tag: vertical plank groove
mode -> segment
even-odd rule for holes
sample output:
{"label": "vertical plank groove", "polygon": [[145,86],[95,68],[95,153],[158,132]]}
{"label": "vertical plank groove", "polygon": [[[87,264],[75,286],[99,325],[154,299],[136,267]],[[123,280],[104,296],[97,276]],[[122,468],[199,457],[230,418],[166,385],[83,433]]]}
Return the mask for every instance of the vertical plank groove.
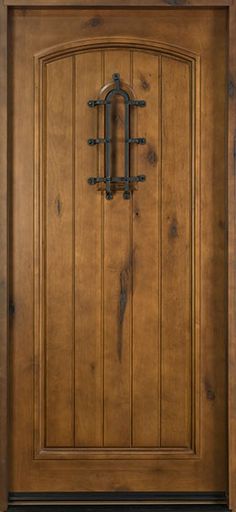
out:
{"label": "vertical plank groove", "polygon": [[195,96],[192,100],[195,104],[196,118],[193,122],[194,126],[192,129],[194,133],[194,167],[195,171],[194,182],[194,206],[195,210],[194,227],[194,231],[196,239],[194,242],[194,247],[193,264],[195,272],[194,277],[195,294],[194,299],[194,309],[192,313],[195,320],[193,359],[194,397],[192,395],[193,418],[192,433],[193,437],[192,442],[192,446],[196,453],[199,453],[200,447],[201,404],[200,393],[201,358],[201,342],[200,338],[201,318],[201,210],[200,206],[201,194],[200,151],[201,150],[200,133],[201,127],[200,106],[201,102],[200,93],[200,67],[198,60],[195,64],[194,75],[196,95],[193,88],[193,96]]}
{"label": "vertical plank groove", "polygon": [[189,255],[189,265],[190,269],[189,276],[189,301],[190,305],[189,310],[189,322],[190,342],[188,358],[189,357],[188,365],[189,367],[189,413],[187,421],[187,427],[189,434],[189,446],[193,447],[193,428],[194,406],[194,398],[193,379],[194,375],[193,370],[193,358],[195,355],[194,348],[195,326],[195,310],[194,306],[195,296],[195,269],[194,260],[196,236],[195,233],[195,217],[196,213],[195,196],[195,187],[196,171],[194,163],[194,137],[195,133],[194,128],[194,124],[196,116],[196,111],[194,108],[193,83],[193,72],[194,64],[192,63],[189,67],[189,89],[188,93],[189,111],[189,168],[190,172],[189,195],[190,204],[189,207],[189,231],[188,238],[190,242]]}
{"label": "vertical plank groove", "polygon": [[[134,287],[134,279],[133,275],[134,271],[134,244],[133,221],[133,209],[134,207],[133,194],[131,194],[130,203],[129,222],[130,220],[130,236],[131,258],[131,282],[130,286],[131,292],[130,298],[131,306],[130,333],[130,446],[133,447],[133,346],[134,324],[134,305],[133,301]],[[133,57],[134,53],[131,49],[130,54],[130,85],[133,90],[134,83],[134,74]],[[130,136],[133,136],[133,130],[136,130],[136,121],[137,117],[131,108],[130,117]],[[134,157],[137,153],[134,151],[130,150],[130,174],[132,174],[132,157],[135,161]],[[135,174],[135,165],[133,168]]]}
{"label": "vertical plank groove", "polygon": [[38,207],[39,213],[39,259],[38,263],[40,275],[39,278],[40,282],[39,307],[39,319],[38,330],[40,341],[40,345],[39,349],[40,353],[40,362],[42,365],[42,370],[39,374],[40,384],[40,433],[42,433],[42,437],[40,440],[40,446],[47,446],[47,428],[47,369],[46,346],[46,338],[45,333],[47,320],[46,299],[46,285],[45,281],[46,273],[46,256],[47,246],[45,210],[46,210],[45,193],[47,186],[47,179],[45,171],[47,167],[47,117],[46,113],[47,91],[47,66],[44,64],[41,68],[41,76],[42,95],[40,107],[40,115],[42,120],[40,156],[41,172],[39,188],[39,203]]}
{"label": "vertical plank groove", "polygon": [[191,130],[192,134],[191,153],[191,159],[190,164],[192,168],[191,191],[191,196],[192,208],[190,237],[191,241],[191,276],[190,286],[192,290],[191,299],[191,318],[190,322],[192,335],[191,346],[191,420],[190,430],[191,438],[190,440],[192,448],[196,453],[199,453],[200,417],[201,412],[200,405],[199,383],[200,379],[200,335],[199,331],[201,323],[200,317],[201,301],[200,280],[201,282],[201,242],[200,209],[201,187],[200,158],[200,76],[199,61],[197,60],[192,67],[191,74],[190,95],[190,101],[192,105],[191,114]]}
{"label": "vertical plank groove", "polygon": [[158,275],[159,283],[159,294],[158,298],[159,316],[159,383],[158,381],[159,393],[159,434],[160,446],[162,446],[162,423],[161,419],[162,403],[162,178],[163,166],[162,157],[163,137],[162,124],[163,120],[162,97],[162,55],[160,55],[159,60],[159,113],[160,111],[159,120],[159,147],[158,145],[159,153],[159,195],[158,199],[159,203],[159,249],[158,253],[159,259],[159,277]]}
{"label": "vertical plank groove", "polygon": [[75,192],[76,188],[75,171],[75,161],[76,156],[75,153],[76,143],[75,139],[76,129],[76,60],[74,55],[72,58],[72,217],[73,215],[72,222],[73,226],[72,231],[72,293],[72,311],[73,333],[73,365],[72,378],[73,400],[73,446],[75,447],[76,442],[75,439],[76,435],[75,416],[75,405],[76,401],[75,390],[75,345],[76,341],[75,308],[75,253],[76,249],[75,240],[75,231],[76,227],[75,220]]}
{"label": "vertical plank groove", "polygon": [[[104,435],[105,437],[104,430],[104,352],[104,326],[105,322],[104,317],[104,194],[101,194],[101,319],[102,319],[101,323],[101,327],[102,333],[101,331],[102,341],[102,445],[104,448]],[[105,53],[103,50],[101,53],[102,80],[102,84],[106,83],[105,82]],[[101,128],[101,114],[100,117],[98,115],[98,123],[100,120],[99,131]],[[104,118],[103,120],[103,132],[104,130]],[[100,169],[99,167],[98,172],[99,174]],[[104,158],[104,153],[103,156]]]}

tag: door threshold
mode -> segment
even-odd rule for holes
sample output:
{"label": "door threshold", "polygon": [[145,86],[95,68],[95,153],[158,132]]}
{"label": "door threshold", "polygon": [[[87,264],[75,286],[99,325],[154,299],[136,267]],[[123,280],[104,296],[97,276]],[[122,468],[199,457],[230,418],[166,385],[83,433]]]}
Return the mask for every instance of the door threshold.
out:
{"label": "door threshold", "polygon": [[139,512],[144,512],[154,510],[161,512],[181,511],[185,512],[190,511],[195,512],[199,511],[204,512],[227,512],[228,510],[226,493],[222,492],[167,492],[163,493],[153,492],[85,492],[73,493],[61,492],[57,493],[53,492],[32,493],[20,492],[9,493],[9,512],[23,512],[24,508],[28,512],[40,512],[40,510],[47,512],[66,512],[80,510],[85,512],[96,511],[100,512],[104,510],[107,512],[117,511],[130,512],[134,511]]}
{"label": "door threshold", "polygon": [[54,503],[46,504],[42,503],[34,504],[10,504],[8,508],[8,512],[63,512],[75,512],[79,511],[84,512],[103,512],[101,511],[110,512],[151,512],[149,511],[165,512],[231,512],[230,511],[227,505],[219,504],[173,504],[151,504],[141,504],[119,503],[115,502],[112,504],[101,503],[91,504],[52,504]]}

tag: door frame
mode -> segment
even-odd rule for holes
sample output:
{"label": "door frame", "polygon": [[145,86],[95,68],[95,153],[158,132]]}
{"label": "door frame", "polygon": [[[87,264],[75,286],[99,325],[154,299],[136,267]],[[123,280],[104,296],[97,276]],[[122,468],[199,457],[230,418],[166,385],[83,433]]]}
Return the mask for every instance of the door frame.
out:
{"label": "door frame", "polygon": [[[234,512],[236,512],[236,0],[0,0],[0,118],[1,122],[0,139],[0,512],[5,512],[8,508],[8,472],[10,463],[8,453],[8,346],[9,342],[8,329],[9,315],[11,311],[8,288],[9,279],[8,258],[8,209],[9,205],[8,188],[8,156],[7,92],[8,84],[7,63],[8,59],[7,44],[8,10],[12,7],[69,7],[73,6],[90,7],[151,7],[180,8],[206,7],[210,8],[223,7],[227,9],[228,16],[228,117],[227,158],[228,210],[228,351],[228,508]],[[176,505],[179,510],[187,510],[191,508],[187,505]],[[139,510],[148,510],[153,505],[140,505]],[[201,510],[201,504],[191,506],[196,511]],[[106,505],[107,512],[115,509]],[[204,510],[210,510],[212,506],[204,506]],[[22,506],[13,508],[16,510],[23,510]],[[61,510],[66,510],[68,506],[62,506]],[[121,504],[119,510],[123,509]],[[214,510],[219,506],[215,505]]]}

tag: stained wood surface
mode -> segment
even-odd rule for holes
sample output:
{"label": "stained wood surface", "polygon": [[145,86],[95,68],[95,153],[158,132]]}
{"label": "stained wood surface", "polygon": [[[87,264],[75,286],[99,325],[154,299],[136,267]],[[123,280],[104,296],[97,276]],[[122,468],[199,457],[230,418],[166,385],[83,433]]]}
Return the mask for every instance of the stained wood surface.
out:
{"label": "stained wood surface", "polygon": [[[131,207],[132,203],[124,200],[122,194],[117,193],[113,201],[104,201],[104,446],[126,447],[131,445],[131,410],[130,406],[131,394],[131,320],[132,258],[132,248],[130,218]],[[122,131],[124,134],[124,109],[118,100],[112,109],[113,135],[116,128],[115,146],[112,150],[111,164],[115,175],[124,175],[124,145]],[[130,52],[126,51],[106,52],[104,62],[104,83],[110,82],[113,72],[118,71],[123,81],[129,84],[131,79],[130,66]]]}
{"label": "stained wood surface", "polygon": [[235,381],[236,349],[235,345],[236,327],[235,309],[236,303],[235,274],[235,242],[236,238],[235,225],[236,206],[235,195],[236,153],[236,97],[235,93],[236,81],[236,33],[234,28],[236,24],[236,7],[234,3],[230,10],[229,17],[229,27],[230,31],[229,38],[229,82],[228,86],[229,100],[228,135],[228,154],[229,152],[228,169],[228,281],[229,285],[228,290],[228,354],[228,412],[229,416],[228,427],[228,450],[229,456],[228,460],[229,482],[229,505],[232,510],[236,510],[236,465],[235,461],[236,445],[236,415],[235,398],[236,388]]}
{"label": "stained wood surface", "polygon": [[[191,120],[191,68],[190,63],[152,55],[144,57],[142,53],[118,50],[109,52],[78,56],[75,62],[81,68],[76,68],[76,79],[73,70],[75,57],[49,62],[45,72],[46,108],[45,117],[46,134],[42,134],[46,155],[42,194],[46,196],[44,217],[43,240],[45,247],[45,267],[42,279],[42,320],[45,325],[45,349],[41,340],[43,355],[40,367],[45,363],[45,384],[42,389],[45,399],[46,414],[45,423],[47,447],[80,447],[80,431],[82,431],[82,446],[96,446],[96,437],[103,436],[97,444],[106,447],[127,447],[146,446],[191,448],[191,426],[193,405],[191,394],[192,379],[191,358],[198,358],[193,346],[196,319],[191,310],[191,302],[195,296],[192,262],[197,238],[192,225],[192,201],[191,190],[193,179],[191,152],[192,131]],[[141,166],[148,165],[147,185],[134,192],[135,202],[135,215],[133,209],[133,201],[124,201],[122,193],[116,193],[112,201],[104,201],[94,188],[90,206],[86,201],[88,168],[96,175],[97,148],[89,148],[85,142],[81,114],[86,120],[87,96],[80,96],[80,77],[86,66],[94,74],[93,60],[96,59],[99,83],[109,83],[114,70],[118,68],[124,84],[137,83],[137,92],[144,95],[147,106],[133,122],[133,130],[143,131],[148,144],[133,154],[132,171],[142,173]],[[124,104],[121,98],[112,103],[112,140],[111,167],[113,175],[120,176],[124,173]],[[93,218],[94,212],[92,200],[95,193],[99,208],[92,238],[90,230],[86,230],[86,220]],[[96,269],[97,284],[93,293],[87,299],[90,268]],[[91,114],[87,137],[95,136],[96,112],[93,125]],[[83,323],[90,326],[93,332],[80,333]],[[93,441],[86,435],[95,425],[96,431]],[[153,431],[143,424],[143,416],[153,425]],[[98,423],[93,421],[96,406],[99,411]],[[79,156],[74,173],[74,150]],[[149,189],[154,191],[153,204],[151,208]],[[89,70],[83,77],[86,85],[89,78]],[[143,340],[148,328],[148,342],[144,345]],[[91,267],[90,246],[95,260]],[[85,174],[84,178],[80,175],[81,163]],[[162,166],[162,179],[159,176],[160,161]],[[88,358],[84,359],[85,345],[88,352]],[[94,352],[91,342],[97,339]],[[141,418],[136,425],[137,410]],[[75,444],[74,429],[79,437]],[[87,412],[92,398],[91,414]],[[61,125],[65,132],[61,138]],[[172,310],[172,323],[168,321]],[[175,363],[176,372],[171,371]],[[84,161],[79,157],[84,153]]]}
{"label": "stained wood surface", "polygon": [[0,2],[0,65],[1,69],[0,78],[0,95],[1,99],[0,112],[1,121],[0,144],[0,166],[1,170],[0,177],[0,217],[1,221],[0,232],[0,258],[1,262],[0,269],[0,508],[3,512],[7,508],[8,492],[8,204],[7,200],[8,194],[7,169],[7,10]]}
{"label": "stained wood surface", "polygon": [[[226,490],[226,266],[226,186],[224,136],[226,67],[226,16],[223,10],[140,11],[76,10],[53,11],[21,9],[12,13],[10,28],[11,70],[15,85],[11,88],[13,145],[12,226],[12,292],[17,308],[12,330],[11,371],[12,379],[11,455],[15,462],[10,474],[11,490],[153,490]],[[87,139],[102,133],[103,115],[87,107],[87,101],[98,97],[101,86],[110,81],[113,72],[119,72],[125,87],[131,87],[136,98],[146,100],[146,107],[132,113],[132,136],[146,137],[148,144],[131,149],[131,173],[146,173],[147,181],[138,185],[130,201],[124,201],[121,192],[115,192],[113,201],[106,201],[101,191],[87,184],[87,177],[102,174],[103,150],[87,145]],[[119,100],[112,107],[113,137],[116,149],[112,157],[112,169],[117,176],[123,174],[122,138],[124,121],[124,110]],[[77,50],[50,57],[45,49],[81,38],[93,41],[101,35],[109,45],[109,36],[113,37],[112,49],[98,47],[81,53]],[[148,52],[132,43],[130,37],[162,41],[173,46]],[[32,60],[41,51],[41,57],[36,62],[34,83]],[[123,48],[113,40],[123,33]],[[182,51],[174,50],[179,44],[181,34]]]}
{"label": "stained wood surface", "polygon": [[[162,349],[161,374],[161,420],[162,446],[189,446],[191,442],[191,389],[191,355],[194,332],[191,304],[195,297],[194,282],[191,254],[195,249],[194,244],[199,243],[198,234],[194,233],[194,227],[191,216],[193,207],[192,202],[191,189],[195,190],[192,173],[191,146],[191,92],[190,88],[191,78],[189,65],[173,61],[166,57],[162,62],[162,178],[161,182],[162,198],[161,224],[162,228],[161,255],[162,262],[161,271],[161,294],[162,298],[161,309]],[[195,166],[195,180],[198,171]],[[195,265],[199,266],[199,262],[195,259]]]}
{"label": "stained wood surface", "polygon": [[[46,98],[46,110],[45,119],[46,127],[45,142],[46,146],[45,183],[45,230],[44,234],[45,252],[45,335],[46,339],[45,356],[45,374],[46,442],[47,446],[74,446],[74,321],[74,275],[73,271],[74,245],[73,233],[74,207],[73,197],[74,191],[73,140],[72,136],[73,122],[72,102],[73,86],[73,60],[71,58],[52,63],[47,67]],[[60,132],[63,125],[63,134]]]}
{"label": "stained wood surface", "polygon": [[[161,365],[161,341],[160,337],[161,321],[160,285],[161,259],[161,129],[161,118],[160,114],[161,102],[161,57],[150,55],[144,60],[142,54],[137,52],[133,56],[133,86],[137,97],[144,99],[148,108],[139,109],[134,129],[137,130],[137,136],[146,138],[147,144],[143,146],[138,147],[134,156],[134,173],[142,174],[145,168],[146,182],[140,185],[138,191],[133,194],[133,267],[134,271],[133,284],[133,442],[135,446],[161,446],[160,418],[161,392],[161,377],[160,373]],[[145,351],[144,346],[143,332],[145,332]]]}
{"label": "stained wood surface", "polygon": [[[87,180],[88,174],[95,177],[97,173],[97,147],[89,148],[86,141],[90,138],[96,138],[96,112],[87,106],[88,99],[96,98],[103,78],[101,67],[101,52],[77,55],[75,59],[76,73],[76,92],[75,101],[77,106],[75,120],[75,167],[76,171],[75,188],[75,281],[75,316],[76,320],[75,329],[76,338],[75,351],[75,446],[102,446],[103,442],[103,352],[103,322],[101,313],[102,280],[102,216],[103,200],[101,194],[94,192],[93,187],[88,187]],[[91,308],[91,317],[88,322],[86,311]],[[88,286],[88,279],[92,279],[92,286]],[[81,124],[81,115],[84,120]]]}

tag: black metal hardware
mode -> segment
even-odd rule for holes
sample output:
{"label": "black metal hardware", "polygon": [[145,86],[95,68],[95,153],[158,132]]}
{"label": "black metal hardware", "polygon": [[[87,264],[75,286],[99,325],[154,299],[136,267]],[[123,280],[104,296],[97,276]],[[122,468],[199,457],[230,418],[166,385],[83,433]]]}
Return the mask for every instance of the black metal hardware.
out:
{"label": "black metal hardware", "polygon": [[[124,199],[130,199],[131,195],[130,183],[145,181],[145,175],[134,176],[130,176],[130,144],[134,143],[139,144],[146,144],[146,138],[134,138],[130,137],[130,106],[144,107],[147,103],[143,100],[133,100],[126,91],[121,88],[120,81],[120,75],[116,72],[112,77],[115,86],[107,94],[104,100],[88,100],[88,106],[92,108],[102,105],[105,105],[105,138],[88,139],[88,144],[92,146],[102,143],[105,143],[105,177],[91,177],[87,180],[90,185],[94,185],[98,183],[105,183],[106,197],[109,200],[113,198],[113,193],[111,189],[111,184],[116,183],[124,183],[124,190],[123,195]],[[124,173],[124,177],[112,177],[110,164],[111,156],[111,100],[114,95],[118,95],[122,96],[124,100],[125,110],[124,137],[124,152],[125,158]]]}
{"label": "black metal hardware", "polygon": [[89,100],[88,102],[88,106],[92,108],[94,108],[96,106],[100,105],[104,105],[105,101],[104,103],[104,100]]}
{"label": "black metal hardware", "polygon": [[99,138],[97,139],[88,139],[88,144],[90,145],[94,145],[102,143],[107,143],[111,141],[112,140],[107,138],[105,139]]}
{"label": "black metal hardware", "polygon": [[142,144],[142,145],[146,143],[146,139],[144,138],[131,138],[126,142],[131,143]]}
{"label": "black metal hardware", "polygon": [[146,104],[145,100],[129,100],[128,103],[129,105],[134,106],[144,107]]}
{"label": "black metal hardware", "polygon": [[92,177],[88,178],[88,182],[91,186],[92,185],[99,183],[108,183],[106,182],[115,183],[123,183],[127,182],[132,183],[137,182],[141,182],[145,181],[146,178],[145,175],[137,175],[139,176],[119,177],[109,177],[111,178],[104,177]]}

